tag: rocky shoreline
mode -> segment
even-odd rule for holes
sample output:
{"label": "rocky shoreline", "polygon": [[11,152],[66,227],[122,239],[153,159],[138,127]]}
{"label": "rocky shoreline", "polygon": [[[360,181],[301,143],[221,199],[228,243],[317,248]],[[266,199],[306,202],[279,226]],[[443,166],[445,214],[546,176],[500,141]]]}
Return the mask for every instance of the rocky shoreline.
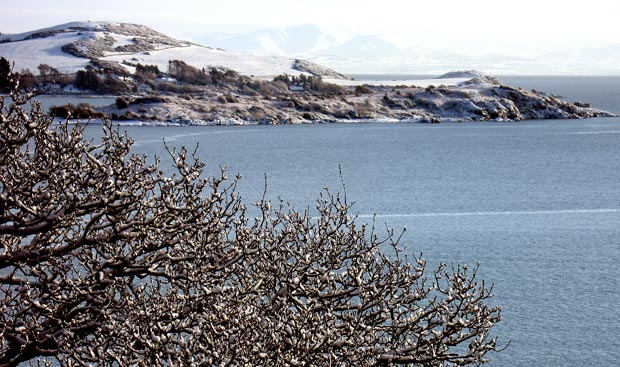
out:
{"label": "rocky shoreline", "polygon": [[264,95],[232,87],[208,88],[197,94],[147,94],[120,97],[116,104],[102,110],[114,120],[196,125],[294,124],[326,122],[401,121],[417,122],[472,121],[513,121],[537,119],[575,119],[616,116],[609,112],[593,108],[586,103],[564,101],[555,96],[505,85],[493,77],[478,76],[456,85],[450,86],[428,86],[424,88],[412,86],[371,86],[341,87],[335,92],[292,91],[288,88],[275,89]]}

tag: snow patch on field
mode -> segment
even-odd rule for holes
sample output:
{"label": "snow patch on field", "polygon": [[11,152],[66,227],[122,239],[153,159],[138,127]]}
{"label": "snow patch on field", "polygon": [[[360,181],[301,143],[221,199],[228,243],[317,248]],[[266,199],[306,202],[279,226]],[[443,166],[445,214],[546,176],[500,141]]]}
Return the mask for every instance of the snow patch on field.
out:
{"label": "snow patch on field", "polygon": [[72,73],[87,66],[90,60],[84,58],[80,58],[66,53],[61,50],[62,46],[79,40],[84,38],[77,32],[57,34],[51,37],[30,39],[28,40],[5,43],[0,43],[0,55],[15,63],[16,72],[27,68],[38,74],[37,66],[42,63],[48,64],[56,68],[62,73]]}
{"label": "snow patch on field", "polygon": [[117,54],[104,57],[103,60],[110,61],[115,61],[123,64],[123,62],[136,63],[155,65],[161,70],[168,70],[168,60],[181,60],[192,66],[199,68],[211,66],[223,66],[234,70],[242,74],[267,77],[271,77],[286,73],[290,75],[298,75],[302,73],[292,69],[293,60],[283,57],[264,57],[248,55],[195,45],[189,45],[191,46],[170,48],[134,54]]}
{"label": "snow patch on field", "polygon": [[462,78],[445,78],[423,79],[395,80],[350,80],[326,78],[323,79],[324,81],[344,86],[356,86],[360,85],[387,86],[413,86],[425,88],[429,86],[456,86],[473,79],[470,77],[466,77]]}
{"label": "snow patch on field", "polygon": [[76,34],[79,32],[84,30],[101,31],[106,27],[104,26],[111,24],[110,22],[72,22],[41,29],[17,34],[5,35],[0,35],[0,41],[6,40],[15,41],[19,41],[34,37],[38,35],[41,37],[46,34],[50,34],[46,38],[57,37],[53,34],[66,33]]}
{"label": "snow patch on field", "polygon": [[134,44],[133,38],[135,38],[133,36],[129,36],[116,34],[109,34],[115,39],[115,43],[112,46],[112,48],[115,48]]}

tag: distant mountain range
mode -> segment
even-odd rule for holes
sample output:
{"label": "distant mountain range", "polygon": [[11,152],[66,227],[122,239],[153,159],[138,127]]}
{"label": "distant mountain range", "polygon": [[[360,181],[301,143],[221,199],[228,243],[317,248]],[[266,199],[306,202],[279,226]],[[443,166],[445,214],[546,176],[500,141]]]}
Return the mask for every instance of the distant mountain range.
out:
{"label": "distant mountain range", "polygon": [[518,74],[533,75],[531,74],[615,75],[620,74],[620,44],[599,48],[552,49],[552,44],[547,53],[530,55],[497,53],[455,52],[449,49],[440,49],[422,52],[399,45],[380,36],[359,34],[335,27],[324,27],[311,24],[305,24],[284,28],[271,28],[243,34],[216,34],[194,35],[203,43],[231,51],[246,52],[257,55],[272,55],[304,58],[348,74],[423,74],[438,75],[451,70],[470,69],[483,70],[488,73],[501,75]]}
{"label": "distant mountain range", "polygon": [[214,35],[203,37],[201,41],[214,46],[236,51],[244,51],[257,54],[297,57],[310,57],[320,55],[328,55],[352,58],[383,57],[402,57],[401,51],[397,46],[385,40],[378,36],[354,34],[345,30],[333,27],[323,27],[311,24],[305,24],[284,28],[265,29],[250,33],[234,35]]}
{"label": "distant mountain range", "polygon": [[198,39],[202,42],[213,46],[235,51],[259,54],[277,55],[281,56],[292,55],[295,57],[330,48],[342,44],[350,39],[350,33],[342,29],[322,27],[311,24],[302,25],[285,28],[277,28],[265,29],[250,33],[240,34],[210,34],[206,36],[199,35]]}

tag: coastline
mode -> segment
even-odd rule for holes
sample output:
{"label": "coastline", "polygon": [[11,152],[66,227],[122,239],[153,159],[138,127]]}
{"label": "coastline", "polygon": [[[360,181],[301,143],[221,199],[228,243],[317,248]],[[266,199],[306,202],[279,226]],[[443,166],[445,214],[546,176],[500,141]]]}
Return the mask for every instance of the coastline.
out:
{"label": "coastline", "polygon": [[429,85],[425,87],[400,85],[394,86],[374,86],[366,85],[346,88],[344,92],[335,94],[303,91],[258,96],[217,89],[198,95],[167,95],[126,97],[124,106],[113,105],[103,109],[104,113],[119,121],[137,120],[147,122],[188,124],[193,125],[227,125],[294,124],[328,122],[338,122],[401,121],[426,123],[484,121],[512,121],[546,119],[579,119],[597,117],[615,117],[613,113],[590,107],[587,103],[571,103],[541,92],[529,91],[475,78],[450,87]]}

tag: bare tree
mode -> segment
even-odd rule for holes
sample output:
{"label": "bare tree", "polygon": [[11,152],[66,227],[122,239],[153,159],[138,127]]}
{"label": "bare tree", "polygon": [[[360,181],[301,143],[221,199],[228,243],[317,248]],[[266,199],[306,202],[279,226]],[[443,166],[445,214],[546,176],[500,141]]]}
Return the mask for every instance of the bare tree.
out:
{"label": "bare tree", "polygon": [[40,63],[37,68],[39,69],[40,81],[43,84],[52,84],[57,82],[61,74],[60,74],[59,70],[45,63]]}
{"label": "bare tree", "polygon": [[396,365],[455,366],[485,363],[488,352],[498,350],[497,340],[489,335],[492,326],[500,320],[500,308],[487,306],[492,290],[476,278],[476,269],[442,266],[425,276],[425,260],[404,255],[392,231],[381,241],[372,226],[358,224],[343,196],[326,193],[317,200],[316,215],[264,200],[256,204],[258,218],[250,218],[236,191],[236,179],[228,181],[224,172],[216,177],[203,178],[203,165],[185,149],[170,150],[176,173],[167,175],[143,156],[130,155],[132,140],[105,121],[101,143],[84,140],[84,126],[63,124],[53,126],[34,101],[32,110],[26,110],[28,96],[20,96],[16,88],[0,105],[0,325],[0,366],[49,363],[65,366],[196,366],[365,366]]}

